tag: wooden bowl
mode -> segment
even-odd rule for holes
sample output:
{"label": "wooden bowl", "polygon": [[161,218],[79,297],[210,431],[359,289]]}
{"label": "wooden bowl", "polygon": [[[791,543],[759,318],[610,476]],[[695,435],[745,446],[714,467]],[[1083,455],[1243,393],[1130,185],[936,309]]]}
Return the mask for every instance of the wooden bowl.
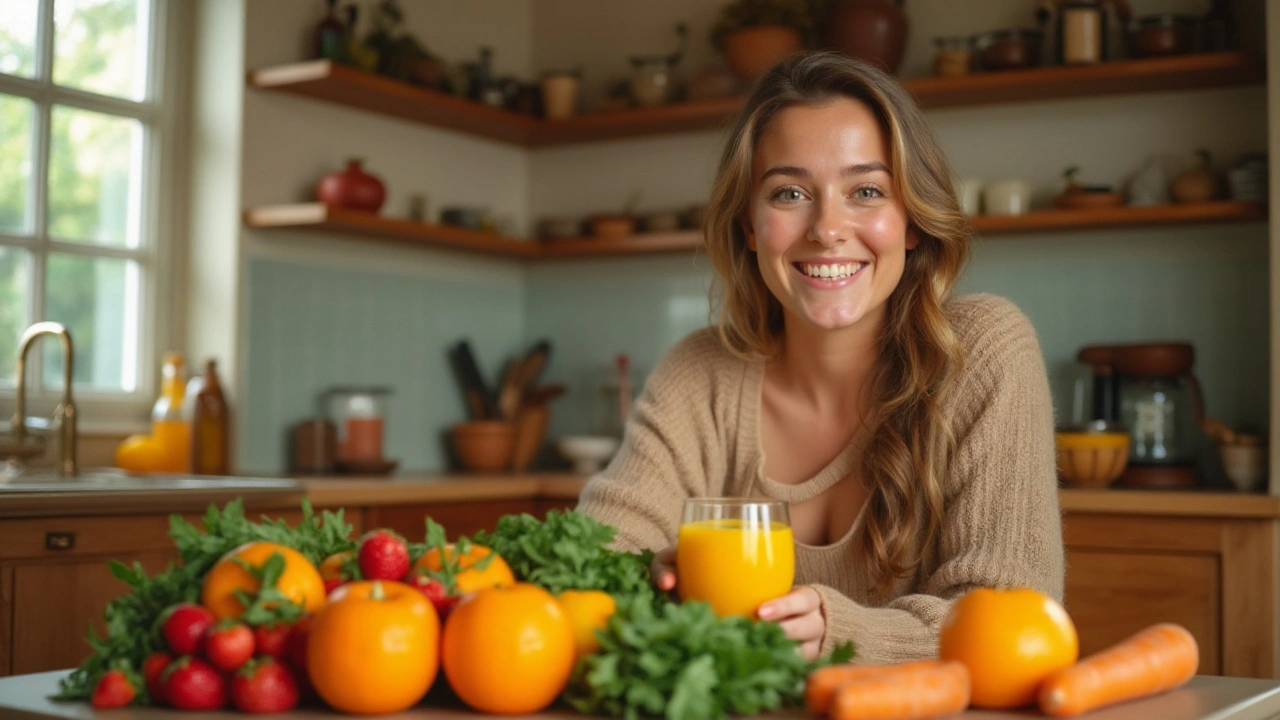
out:
{"label": "wooden bowl", "polygon": [[505,421],[484,420],[458,423],[451,428],[451,436],[455,452],[464,469],[475,472],[502,472],[510,469],[515,449],[517,432],[516,423]]}
{"label": "wooden bowl", "polygon": [[1105,488],[1121,476],[1127,465],[1129,452],[1130,436],[1125,432],[1117,430],[1080,430],[1076,431],[1061,431],[1056,434],[1056,454],[1058,473],[1067,486],[1079,488]]}
{"label": "wooden bowl", "polygon": [[635,233],[637,221],[635,217],[627,215],[597,215],[590,218],[589,223],[592,235],[601,238],[620,238],[629,236]]}
{"label": "wooden bowl", "polygon": [[1054,198],[1054,205],[1061,209],[1091,209],[1123,206],[1127,197],[1123,193],[1115,192],[1064,192]]}

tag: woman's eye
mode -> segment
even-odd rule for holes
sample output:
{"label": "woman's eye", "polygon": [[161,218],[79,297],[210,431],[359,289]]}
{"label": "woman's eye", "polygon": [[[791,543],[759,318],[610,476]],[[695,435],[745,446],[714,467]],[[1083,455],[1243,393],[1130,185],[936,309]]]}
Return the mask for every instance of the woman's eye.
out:
{"label": "woman's eye", "polygon": [[797,202],[803,199],[803,194],[798,190],[794,188],[781,188],[773,192],[772,199],[787,202]]}
{"label": "woman's eye", "polygon": [[883,197],[883,193],[879,189],[872,186],[864,186],[855,190],[855,195],[858,199],[867,200]]}

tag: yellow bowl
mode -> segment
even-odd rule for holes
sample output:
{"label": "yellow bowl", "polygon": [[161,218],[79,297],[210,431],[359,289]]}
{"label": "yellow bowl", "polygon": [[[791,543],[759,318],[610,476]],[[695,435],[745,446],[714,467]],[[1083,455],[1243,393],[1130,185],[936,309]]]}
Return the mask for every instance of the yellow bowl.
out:
{"label": "yellow bowl", "polygon": [[1056,457],[1059,476],[1069,487],[1092,488],[1105,488],[1119,478],[1127,466],[1130,438],[1127,433],[1115,431],[1056,432]]}

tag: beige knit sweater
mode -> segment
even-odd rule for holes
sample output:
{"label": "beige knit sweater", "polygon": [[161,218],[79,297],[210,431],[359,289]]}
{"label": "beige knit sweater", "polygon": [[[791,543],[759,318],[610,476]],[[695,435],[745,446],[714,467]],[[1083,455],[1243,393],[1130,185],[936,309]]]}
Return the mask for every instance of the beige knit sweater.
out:
{"label": "beige knit sweater", "polygon": [[[888,602],[873,605],[864,574],[857,572],[854,548],[863,514],[843,538],[828,546],[796,545],[796,584],[812,586],[820,595],[827,628],[821,652],[829,652],[836,642],[853,640],[859,662],[889,662],[935,656],[939,626],[954,599],[975,587],[1021,586],[1034,588],[1062,600],[1064,571],[1061,519],[1057,500],[1052,409],[1045,368],[1033,328],[1017,308],[999,297],[979,295],[952,299],[945,310],[964,349],[965,367],[946,410],[959,445],[944,478],[946,526],[933,547],[924,549],[925,562],[915,575],[898,582]],[[766,478],[758,427],[764,362],[746,362],[727,353],[713,328],[693,333],[674,347],[653,371],[629,421],[621,449],[606,469],[586,484],[577,509],[618,528],[617,548],[658,550],[675,544],[684,498],[696,496],[762,496],[794,503],[813,498],[849,474],[858,465],[862,440],[856,439],[813,478],[792,486]]]}

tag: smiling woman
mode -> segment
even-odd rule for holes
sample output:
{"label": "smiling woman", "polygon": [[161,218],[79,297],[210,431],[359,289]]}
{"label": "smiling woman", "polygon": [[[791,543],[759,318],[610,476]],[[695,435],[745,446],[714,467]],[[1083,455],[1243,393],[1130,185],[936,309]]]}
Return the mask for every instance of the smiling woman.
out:
{"label": "smiling woman", "polygon": [[783,62],[760,80],[737,118],[722,157],[704,229],[721,302],[718,328],[696,332],[671,351],[651,376],[628,424],[624,444],[608,468],[586,485],[578,508],[618,527],[620,547],[657,549],[654,579],[663,590],[675,586],[674,551],[683,499],[700,496],[762,497],[787,503],[795,542],[795,587],[757,607],[756,616],[777,622],[811,657],[851,639],[862,662],[889,662],[936,655],[939,624],[956,598],[976,586],[1025,586],[1062,598],[1063,548],[1054,469],[1053,424],[1046,372],[1033,328],[1015,306],[995,296],[950,297],[968,251],[969,229],[953,195],[950,169],[913,100],[893,78],[861,62],[833,54],[811,54]]}

